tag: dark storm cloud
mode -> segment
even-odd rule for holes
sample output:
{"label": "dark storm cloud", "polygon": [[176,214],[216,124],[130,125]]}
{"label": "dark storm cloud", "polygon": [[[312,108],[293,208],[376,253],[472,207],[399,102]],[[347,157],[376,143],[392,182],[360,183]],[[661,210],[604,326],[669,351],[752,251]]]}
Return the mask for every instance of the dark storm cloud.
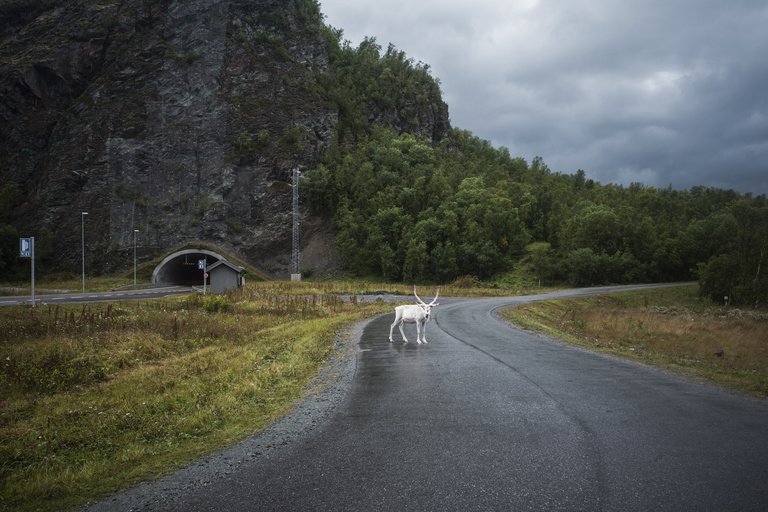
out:
{"label": "dark storm cloud", "polygon": [[385,48],[390,42],[416,60],[429,64],[440,82],[453,124],[529,160],[540,155],[552,170],[569,174],[583,168],[588,177],[604,183],[643,184],[681,189],[699,185],[732,188],[742,192],[768,193],[768,29],[768,5],[763,1],[650,0],[636,3],[612,0],[574,2],[570,0],[440,0],[324,0],[321,7],[328,24],[344,30],[344,36],[357,46],[364,36],[373,36]]}

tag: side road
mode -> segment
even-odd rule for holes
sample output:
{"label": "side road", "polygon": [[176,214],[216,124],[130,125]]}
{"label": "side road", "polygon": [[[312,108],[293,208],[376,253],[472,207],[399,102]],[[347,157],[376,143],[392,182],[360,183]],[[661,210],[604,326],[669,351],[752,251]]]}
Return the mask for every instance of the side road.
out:
{"label": "side road", "polygon": [[[186,294],[190,293],[192,289],[186,286],[169,285],[171,286],[156,286],[149,288],[123,289],[104,292],[67,293],[35,295],[35,301],[38,306],[48,304],[58,304],[104,302],[126,300],[144,300],[163,297],[171,295]],[[9,296],[0,298],[0,306],[31,304],[31,296]]]}

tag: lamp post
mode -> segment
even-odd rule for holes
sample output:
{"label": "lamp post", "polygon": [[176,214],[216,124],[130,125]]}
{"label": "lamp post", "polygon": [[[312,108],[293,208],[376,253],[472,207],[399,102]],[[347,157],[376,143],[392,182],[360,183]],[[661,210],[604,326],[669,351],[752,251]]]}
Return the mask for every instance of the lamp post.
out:
{"label": "lamp post", "polygon": [[136,242],[137,234],[140,230],[136,229],[134,231],[134,285],[135,287],[137,283],[136,280],[136,270],[137,266],[136,251]]}
{"label": "lamp post", "polygon": [[84,235],[84,218],[89,212],[82,212],[81,216],[82,234],[82,284],[83,282],[82,288],[83,294],[85,291],[85,258]]}

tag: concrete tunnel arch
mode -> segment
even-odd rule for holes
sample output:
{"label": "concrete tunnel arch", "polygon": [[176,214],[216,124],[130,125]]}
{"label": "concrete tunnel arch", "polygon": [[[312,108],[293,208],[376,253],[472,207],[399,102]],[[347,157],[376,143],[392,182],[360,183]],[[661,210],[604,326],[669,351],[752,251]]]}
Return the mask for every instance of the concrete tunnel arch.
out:
{"label": "concrete tunnel arch", "polygon": [[204,249],[186,249],[172,254],[165,258],[154,270],[152,276],[152,283],[173,284],[189,286],[203,285],[203,271],[198,268],[198,261],[207,258],[207,265],[210,267],[215,263],[226,258],[216,252]]}

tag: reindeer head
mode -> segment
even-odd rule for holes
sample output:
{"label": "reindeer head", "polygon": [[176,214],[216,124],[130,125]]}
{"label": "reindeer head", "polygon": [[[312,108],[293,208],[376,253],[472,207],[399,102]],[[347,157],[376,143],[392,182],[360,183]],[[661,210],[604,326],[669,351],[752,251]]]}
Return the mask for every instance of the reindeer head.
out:
{"label": "reindeer head", "polygon": [[414,294],[418,302],[418,304],[425,312],[425,320],[429,320],[430,316],[430,312],[431,308],[440,305],[436,302],[439,295],[439,287],[438,287],[436,296],[431,303],[427,304],[420,299],[416,293],[416,289],[414,285]]}

